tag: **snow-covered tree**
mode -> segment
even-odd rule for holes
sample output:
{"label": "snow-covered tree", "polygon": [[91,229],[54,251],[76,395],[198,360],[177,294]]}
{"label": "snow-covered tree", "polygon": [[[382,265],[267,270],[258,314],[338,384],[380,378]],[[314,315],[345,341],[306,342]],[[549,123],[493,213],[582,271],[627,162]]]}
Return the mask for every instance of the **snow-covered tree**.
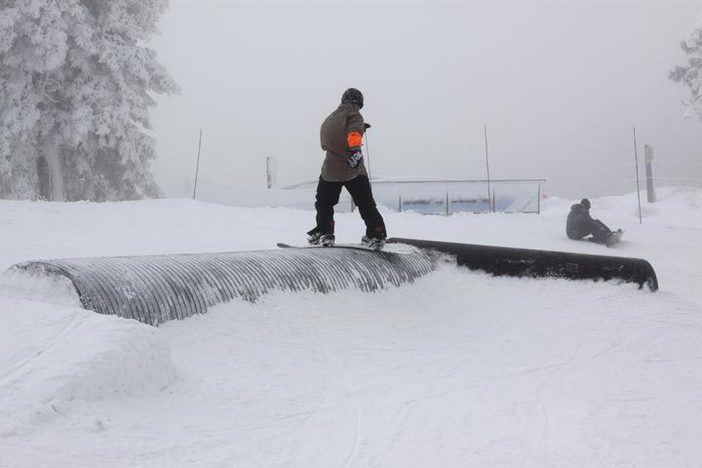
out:
{"label": "snow-covered tree", "polygon": [[702,120],[702,24],[693,32],[687,40],[681,43],[681,48],[688,57],[686,64],[677,66],[670,72],[670,78],[677,82],[682,82],[687,85],[691,92],[690,100],[688,104],[691,110]]}
{"label": "snow-covered tree", "polygon": [[177,92],[177,86],[157,60],[155,52],[144,44],[156,30],[156,22],[168,7],[168,0],[0,0],[0,197],[63,200],[89,199],[94,200],[131,199],[158,195],[158,189],[150,172],[150,163],[155,157],[153,138],[147,134],[150,127],[148,111],[155,103],[151,94]]}

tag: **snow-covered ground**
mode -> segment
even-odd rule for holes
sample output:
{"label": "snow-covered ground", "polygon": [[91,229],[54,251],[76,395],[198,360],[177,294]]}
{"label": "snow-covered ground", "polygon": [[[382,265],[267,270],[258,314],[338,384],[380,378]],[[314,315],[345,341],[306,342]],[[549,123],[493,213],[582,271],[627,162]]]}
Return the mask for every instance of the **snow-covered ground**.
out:
{"label": "snow-covered ground", "polygon": [[[593,200],[593,215],[626,232],[622,242],[613,249],[565,238],[564,219],[572,200],[546,199],[542,215],[464,214],[442,217],[383,211],[391,236],[641,257],[652,262],[662,290],[654,294],[631,285],[540,279],[494,278],[448,265],[415,283],[375,294],[350,290],[328,294],[276,292],[255,304],[238,301],[216,307],[207,314],[153,328],[136,322],[84,311],[59,283],[51,292],[37,290],[34,301],[22,297],[30,287],[5,274],[0,279],[0,466],[55,467],[59,466],[358,467],[683,467],[702,466],[702,190],[661,189],[661,202],[643,207],[644,223],[639,225],[635,194]],[[279,242],[302,242],[314,214],[301,210],[236,208],[177,199],[110,204],[0,202],[0,272],[16,262],[39,258],[269,249]],[[356,242],[363,230],[357,213],[337,216],[338,241]]]}

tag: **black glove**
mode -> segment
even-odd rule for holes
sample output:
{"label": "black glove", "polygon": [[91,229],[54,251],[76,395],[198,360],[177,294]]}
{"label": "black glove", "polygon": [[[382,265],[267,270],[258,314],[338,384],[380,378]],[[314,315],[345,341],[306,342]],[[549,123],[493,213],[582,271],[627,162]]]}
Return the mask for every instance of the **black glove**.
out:
{"label": "black glove", "polygon": [[361,150],[356,150],[352,155],[348,157],[347,161],[348,165],[352,168],[356,168],[362,160],[363,156]]}
{"label": "black glove", "polygon": [[368,123],[364,123],[364,131],[370,128],[371,126],[372,125]]}

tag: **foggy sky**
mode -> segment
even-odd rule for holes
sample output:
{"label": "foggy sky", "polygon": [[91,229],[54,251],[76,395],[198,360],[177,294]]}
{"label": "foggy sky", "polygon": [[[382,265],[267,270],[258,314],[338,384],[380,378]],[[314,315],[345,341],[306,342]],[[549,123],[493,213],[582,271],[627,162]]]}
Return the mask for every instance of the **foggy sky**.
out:
{"label": "foggy sky", "polygon": [[365,95],[364,118],[373,125],[368,134],[368,151],[373,177],[415,176],[476,179],[485,178],[484,123],[488,128],[491,178],[547,178],[546,193],[577,198],[635,191],[633,129],[636,125],[640,161],[644,142],[655,146],[654,168],[661,184],[673,182],[702,186],[702,125],[696,117],[686,118],[682,102],[690,95],[684,85],[668,80],[668,70],[686,60],[678,44],[691,33],[702,16],[702,0],[480,0],[459,2],[437,1],[296,1],[284,2],[204,0],[171,0],[170,8],[159,24],[160,34],[151,42],[161,61],[184,90],[180,96],[160,97],[152,115],[159,159],[154,166],[157,179],[169,196],[185,196],[185,178],[194,178],[198,129],[203,128],[200,179],[246,186],[265,187],[265,157],[272,156],[278,160],[278,181],[281,186],[317,179],[323,158],[319,143],[319,125],[337,105],[344,89],[357,86]]}

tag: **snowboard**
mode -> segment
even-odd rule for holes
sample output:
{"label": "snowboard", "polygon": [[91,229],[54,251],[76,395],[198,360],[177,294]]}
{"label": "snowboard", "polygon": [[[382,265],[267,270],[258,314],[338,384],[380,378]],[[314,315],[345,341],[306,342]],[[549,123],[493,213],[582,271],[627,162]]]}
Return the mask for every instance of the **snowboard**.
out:
{"label": "snowboard", "polygon": [[619,242],[622,236],[624,231],[620,229],[616,230],[618,231],[613,231],[612,235],[605,241],[607,242],[601,242],[597,240],[593,237],[589,237],[585,239],[591,242],[599,243],[608,246],[606,247],[611,247]]}
{"label": "snowboard", "polygon": [[621,229],[617,229],[619,230],[613,232],[611,236],[609,236],[607,240],[605,246],[610,247],[618,243],[620,240],[622,236],[624,231],[621,230]]}
{"label": "snowboard", "polygon": [[310,245],[301,246],[284,243],[277,243],[276,246],[280,248],[322,248],[320,249],[329,248],[339,248],[360,250],[371,251],[381,251],[383,246],[375,247],[368,246],[361,244],[336,244],[332,246]]}

